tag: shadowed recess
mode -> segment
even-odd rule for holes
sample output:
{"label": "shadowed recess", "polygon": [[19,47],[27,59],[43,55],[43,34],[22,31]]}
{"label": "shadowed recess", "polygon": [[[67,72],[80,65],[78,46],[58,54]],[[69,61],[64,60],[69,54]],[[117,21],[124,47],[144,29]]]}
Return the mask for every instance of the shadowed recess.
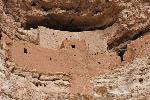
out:
{"label": "shadowed recess", "polygon": [[102,15],[94,16],[82,16],[66,14],[55,14],[51,13],[53,14],[49,14],[45,16],[32,16],[28,17],[25,23],[22,23],[22,27],[26,30],[30,30],[30,28],[36,29],[37,28],[39,27],[37,26],[42,26],[48,28],[56,30],[67,31],[73,32],[90,31],[98,29],[104,29],[114,24],[116,20],[117,19],[113,16],[106,16]]}

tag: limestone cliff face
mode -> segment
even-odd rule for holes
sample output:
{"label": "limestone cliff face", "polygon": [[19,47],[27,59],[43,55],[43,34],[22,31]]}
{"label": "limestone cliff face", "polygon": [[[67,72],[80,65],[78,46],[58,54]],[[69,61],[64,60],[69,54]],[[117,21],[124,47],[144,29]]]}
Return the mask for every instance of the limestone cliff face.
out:
{"label": "limestone cliff face", "polygon": [[150,33],[150,0],[80,0],[25,0],[0,0],[0,100],[106,100],[113,100],[124,99],[135,100],[140,99],[149,100],[150,76]]}

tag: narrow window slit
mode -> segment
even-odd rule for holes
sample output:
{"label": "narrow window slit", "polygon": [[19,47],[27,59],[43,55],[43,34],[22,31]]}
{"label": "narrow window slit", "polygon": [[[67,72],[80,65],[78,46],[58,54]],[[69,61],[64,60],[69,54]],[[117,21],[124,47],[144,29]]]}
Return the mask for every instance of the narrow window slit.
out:
{"label": "narrow window slit", "polygon": [[75,45],[71,45],[72,48],[75,48]]}
{"label": "narrow window slit", "polygon": [[26,48],[24,48],[24,53],[27,54],[28,52]]}

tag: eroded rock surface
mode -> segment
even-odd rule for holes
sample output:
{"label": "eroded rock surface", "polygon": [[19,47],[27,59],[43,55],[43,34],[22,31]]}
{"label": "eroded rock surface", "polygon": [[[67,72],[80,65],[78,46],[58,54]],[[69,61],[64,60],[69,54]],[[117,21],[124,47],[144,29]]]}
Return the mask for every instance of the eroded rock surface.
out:
{"label": "eroded rock surface", "polygon": [[149,88],[150,79],[149,81],[150,61],[150,37],[149,33],[150,23],[149,19],[150,17],[150,4],[149,0],[81,0],[25,0],[0,0],[0,99],[3,100],[113,100],[124,99],[135,100],[140,99],[149,100]]}

